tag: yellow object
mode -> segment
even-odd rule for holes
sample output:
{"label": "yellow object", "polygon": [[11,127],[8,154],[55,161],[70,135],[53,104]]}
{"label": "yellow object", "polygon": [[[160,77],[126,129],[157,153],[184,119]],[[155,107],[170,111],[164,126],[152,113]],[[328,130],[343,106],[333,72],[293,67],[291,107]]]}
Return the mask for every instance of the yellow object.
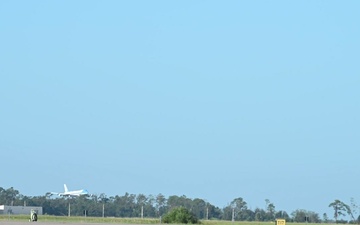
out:
{"label": "yellow object", "polygon": [[276,225],[286,225],[286,220],[284,219],[276,219]]}

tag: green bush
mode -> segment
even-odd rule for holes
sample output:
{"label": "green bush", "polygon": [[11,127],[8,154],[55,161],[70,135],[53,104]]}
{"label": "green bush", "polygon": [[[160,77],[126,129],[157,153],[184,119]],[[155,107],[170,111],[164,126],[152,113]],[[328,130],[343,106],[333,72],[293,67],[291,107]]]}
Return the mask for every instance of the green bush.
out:
{"label": "green bush", "polygon": [[171,210],[171,211],[164,215],[163,220],[164,223],[168,223],[187,224],[194,224],[198,223],[198,220],[194,214],[192,213],[187,209],[183,207],[178,207]]}

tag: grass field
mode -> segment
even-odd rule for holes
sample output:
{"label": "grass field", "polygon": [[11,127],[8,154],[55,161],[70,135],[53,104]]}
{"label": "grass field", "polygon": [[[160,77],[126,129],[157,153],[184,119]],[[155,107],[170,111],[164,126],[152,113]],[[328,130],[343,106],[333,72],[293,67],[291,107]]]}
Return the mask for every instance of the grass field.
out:
{"label": "grass field", "polygon": [[[41,215],[38,219],[39,222],[53,222],[76,223],[93,223],[126,224],[160,224],[160,219],[156,219],[146,218],[143,219],[139,218],[116,218],[108,217],[104,218],[96,217],[77,217],[55,216]],[[206,225],[275,225],[275,222],[241,222],[237,221],[233,222],[229,221],[213,220],[201,220],[201,224]],[[30,217],[29,215],[10,215],[12,216],[4,215],[0,215],[0,220],[3,221],[5,220],[10,221],[28,221]],[[288,223],[286,224],[301,225],[317,225],[310,223]]]}

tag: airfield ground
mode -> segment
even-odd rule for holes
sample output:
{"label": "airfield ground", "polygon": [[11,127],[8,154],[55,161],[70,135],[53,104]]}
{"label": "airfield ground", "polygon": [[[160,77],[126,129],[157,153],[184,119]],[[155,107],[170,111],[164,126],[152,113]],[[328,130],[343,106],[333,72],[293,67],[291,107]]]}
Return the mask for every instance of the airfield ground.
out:
{"label": "airfield ground", "polygon": [[[0,216],[0,225],[110,225],[114,224],[119,225],[161,225],[158,220],[150,219],[138,220],[134,219],[116,218],[113,219],[109,218],[105,218],[105,220],[99,220],[102,218],[89,218],[85,219],[82,217],[61,217],[45,216],[36,222],[31,222],[25,217],[9,218]],[[275,225],[275,222],[253,222],[237,221],[235,222],[227,221],[209,220],[201,221],[201,225]],[[286,223],[286,225],[320,225],[313,223]],[[336,225],[334,224],[326,224],[329,225]]]}
{"label": "airfield ground", "polygon": [[[0,220],[0,225],[64,225],[68,224],[70,225],[74,224],[87,225],[109,225],[109,223],[100,223],[82,222],[56,222],[42,221],[44,222],[39,221],[35,222],[23,221],[12,221]],[[139,224],[131,224],[134,225],[141,225]],[[121,225],[125,225],[123,224],[118,224]],[[127,225],[129,225],[128,223]]]}

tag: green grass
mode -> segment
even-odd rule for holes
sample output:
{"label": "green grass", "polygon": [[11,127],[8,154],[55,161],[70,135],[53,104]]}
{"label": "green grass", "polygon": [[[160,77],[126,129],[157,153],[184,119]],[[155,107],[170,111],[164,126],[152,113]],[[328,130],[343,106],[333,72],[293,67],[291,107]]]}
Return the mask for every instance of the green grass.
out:
{"label": "green grass", "polygon": [[[47,222],[56,222],[77,223],[81,223],[85,222],[90,223],[109,223],[136,224],[160,224],[160,220],[158,219],[147,218],[143,219],[139,218],[120,218],[108,217],[104,218],[100,217],[83,217],[73,216],[69,217],[65,216],[55,216],[43,215],[39,215],[38,217],[38,221]],[[0,215],[0,220],[27,221],[30,219],[30,215]]]}
{"label": "green grass", "polygon": [[[93,223],[126,224],[160,224],[160,219],[156,218],[143,218],[145,219],[137,218],[126,218],[104,217],[106,218],[98,217],[83,217],[73,216],[69,217],[65,216],[60,216],[38,215],[38,221],[45,222],[52,222],[75,223]],[[275,222],[241,222],[237,221],[233,222],[229,221],[213,220],[201,220],[201,225],[275,225]],[[0,221],[8,220],[17,221],[27,221],[30,219],[30,215],[0,215]],[[313,223],[285,223],[288,225],[320,225]]]}

